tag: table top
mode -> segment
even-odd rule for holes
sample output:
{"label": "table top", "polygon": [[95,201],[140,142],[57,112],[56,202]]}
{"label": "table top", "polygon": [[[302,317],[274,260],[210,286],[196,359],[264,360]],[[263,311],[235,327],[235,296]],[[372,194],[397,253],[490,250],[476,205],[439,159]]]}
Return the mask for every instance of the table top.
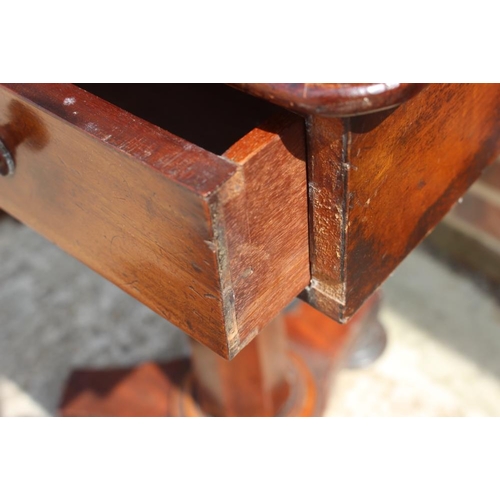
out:
{"label": "table top", "polygon": [[378,110],[391,108],[404,102],[419,93],[428,84],[416,83],[239,83],[231,85],[274,103],[303,114],[318,114],[330,116],[344,116],[364,114]]}

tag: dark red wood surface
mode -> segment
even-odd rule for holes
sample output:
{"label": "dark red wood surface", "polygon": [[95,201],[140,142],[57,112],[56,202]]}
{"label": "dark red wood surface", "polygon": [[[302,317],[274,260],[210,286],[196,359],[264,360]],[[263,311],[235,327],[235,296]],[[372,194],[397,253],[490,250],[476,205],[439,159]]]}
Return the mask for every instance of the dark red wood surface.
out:
{"label": "dark red wood surface", "polygon": [[403,83],[256,83],[239,83],[232,86],[304,115],[319,114],[326,116],[348,116],[368,113],[397,106],[416,95],[424,88],[426,84]]}
{"label": "dark red wood surface", "polygon": [[337,119],[314,115],[308,118],[308,154],[312,283],[303,295],[309,302],[336,319],[346,321],[409,253],[444,216],[485,168],[500,152],[500,86],[484,84],[431,84],[409,101],[394,109],[351,118]]}

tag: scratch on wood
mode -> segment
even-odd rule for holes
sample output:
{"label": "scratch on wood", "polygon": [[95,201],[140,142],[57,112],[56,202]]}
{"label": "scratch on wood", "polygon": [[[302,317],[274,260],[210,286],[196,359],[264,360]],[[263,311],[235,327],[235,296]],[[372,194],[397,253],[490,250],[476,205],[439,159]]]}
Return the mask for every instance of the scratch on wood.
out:
{"label": "scratch on wood", "polygon": [[95,132],[99,129],[98,128],[97,124],[93,123],[94,122],[90,122],[85,125],[85,130],[89,132]]}
{"label": "scratch on wood", "polygon": [[207,246],[212,252],[216,252],[217,251],[217,247],[215,243],[213,241],[205,240],[204,241],[204,242]]}

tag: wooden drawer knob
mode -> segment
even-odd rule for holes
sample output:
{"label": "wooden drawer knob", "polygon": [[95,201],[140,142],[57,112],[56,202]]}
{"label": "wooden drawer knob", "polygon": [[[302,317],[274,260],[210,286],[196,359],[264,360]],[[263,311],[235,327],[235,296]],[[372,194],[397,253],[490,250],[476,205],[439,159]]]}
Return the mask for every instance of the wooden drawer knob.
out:
{"label": "wooden drawer knob", "polygon": [[13,175],[15,168],[15,162],[13,157],[9,150],[3,141],[0,138],[0,175],[4,176]]}

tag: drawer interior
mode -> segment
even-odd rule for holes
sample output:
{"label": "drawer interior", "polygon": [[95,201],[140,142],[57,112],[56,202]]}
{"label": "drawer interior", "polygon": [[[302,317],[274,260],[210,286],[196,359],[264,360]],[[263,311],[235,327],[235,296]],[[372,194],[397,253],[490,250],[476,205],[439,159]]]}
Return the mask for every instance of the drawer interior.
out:
{"label": "drawer interior", "polygon": [[222,154],[231,146],[254,128],[278,111],[278,107],[266,101],[256,98],[223,84],[75,84],[79,87],[141,118],[218,155]]}

